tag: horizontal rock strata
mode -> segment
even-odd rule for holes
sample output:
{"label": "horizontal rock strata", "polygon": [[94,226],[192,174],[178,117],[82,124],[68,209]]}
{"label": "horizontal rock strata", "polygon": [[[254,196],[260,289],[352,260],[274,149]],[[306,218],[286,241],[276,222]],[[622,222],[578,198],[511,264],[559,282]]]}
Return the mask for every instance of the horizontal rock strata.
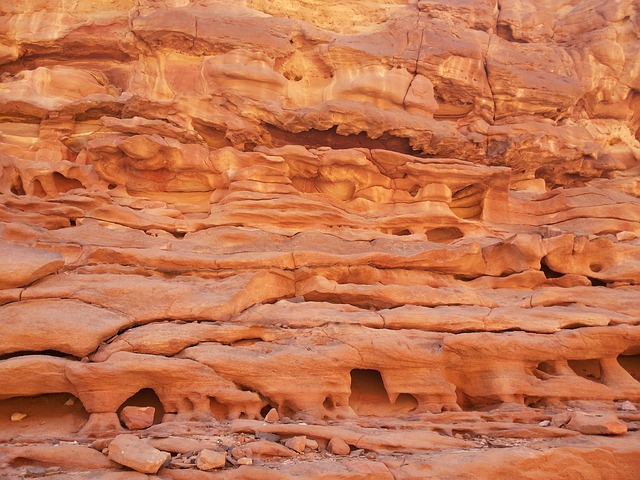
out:
{"label": "horizontal rock strata", "polygon": [[[70,475],[74,478],[138,478],[121,465],[142,465],[127,443],[155,452],[152,470],[160,478],[396,478],[515,478],[526,469],[535,478],[554,478],[558,471],[579,477],[635,478],[638,469],[640,382],[640,13],[634,0],[608,2],[585,0],[491,0],[382,2],[121,0],[107,2],[7,1],[0,10],[0,477]],[[127,431],[126,410],[147,412],[143,428]],[[129,434],[117,454],[113,438]]]}

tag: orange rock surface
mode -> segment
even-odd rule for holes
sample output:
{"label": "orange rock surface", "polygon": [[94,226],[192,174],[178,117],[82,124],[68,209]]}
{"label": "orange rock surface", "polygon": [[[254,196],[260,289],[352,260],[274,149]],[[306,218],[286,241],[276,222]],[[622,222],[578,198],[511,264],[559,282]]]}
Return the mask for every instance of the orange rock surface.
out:
{"label": "orange rock surface", "polygon": [[[0,477],[144,478],[107,458],[113,438],[126,432],[158,454],[156,479],[283,479],[600,478],[635,479],[640,468],[640,158],[640,10],[636,0],[358,0],[334,2],[315,0],[80,0],[4,0],[0,11]],[[155,408],[153,426],[129,432],[121,419],[125,407]],[[215,451],[224,466],[211,472],[197,470],[200,451]],[[124,446],[121,453],[133,464],[146,461]]]}

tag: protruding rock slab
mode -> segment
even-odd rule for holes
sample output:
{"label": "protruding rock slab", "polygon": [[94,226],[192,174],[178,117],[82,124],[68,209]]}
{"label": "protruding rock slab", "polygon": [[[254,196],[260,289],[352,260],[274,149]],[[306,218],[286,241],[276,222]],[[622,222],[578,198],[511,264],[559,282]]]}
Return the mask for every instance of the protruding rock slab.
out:
{"label": "protruding rock slab", "polygon": [[108,456],[112,461],[131,468],[141,473],[156,474],[163,464],[171,457],[170,453],[161,451],[152,447],[144,441],[133,435],[126,434],[122,434],[115,437],[108,447]]}
{"label": "protruding rock slab", "polygon": [[112,336],[124,327],[130,324],[131,320],[124,315],[76,300],[66,299],[40,299],[16,302],[0,307],[0,315],[3,319],[3,340],[0,345],[0,355],[22,351],[38,351],[53,350],[79,357],[85,356],[96,350],[102,341]]}
{"label": "protruding rock slab", "polygon": [[64,259],[58,251],[43,250],[15,244],[8,242],[0,241],[0,257],[2,260],[0,263],[0,289],[6,289],[24,286],[29,284],[38,279],[53,273],[64,266]]}

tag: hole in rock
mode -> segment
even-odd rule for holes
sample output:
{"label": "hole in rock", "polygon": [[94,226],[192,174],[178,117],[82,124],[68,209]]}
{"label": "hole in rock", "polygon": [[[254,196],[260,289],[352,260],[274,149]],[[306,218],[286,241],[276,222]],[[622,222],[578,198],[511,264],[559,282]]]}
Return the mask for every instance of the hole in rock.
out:
{"label": "hole in rock", "polygon": [[43,350],[41,351],[25,351],[13,352],[8,354],[0,355],[0,360],[4,360],[10,358],[22,356],[40,355],[44,355],[73,360],[81,360],[78,357],[55,350]]}
{"label": "hole in rock", "polygon": [[399,394],[395,402],[391,403],[380,372],[376,370],[367,370],[355,369],[351,371],[351,394],[349,400],[349,404],[358,415],[365,416],[389,416],[411,412],[418,406],[418,402],[414,396],[405,393]]}
{"label": "hole in rock", "polygon": [[159,398],[153,389],[146,388],[139,391],[122,404],[117,411],[119,417],[123,408],[127,406],[147,407],[149,406],[155,408],[154,419],[154,424],[160,424],[165,413],[164,408]]}
{"label": "hole in rock", "polygon": [[218,129],[214,126],[194,119],[192,125],[194,129],[204,140],[211,148],[222,148],[226,146],[230,146],[231,142],[226,137],[224,131]]}
{"label": "hole in rock", "polygon": [[[58,437],[78,432],[90,417],[79,399],[68,393],[58,393],[35,396],[24,396],[7,399],[0,401],[0,441],[5,441],[9,438],[19,435],[47,435],[53,437]],[[24,414],[27,416],[19,420],[10,420],[13,414]]]}
{"label": "hole in rock", "polygon": [[323,403],[323,406],[329,411],[333,411],[335,408],[335,404],[331,397],[326,397]]}
{"label": "hole in rock", "polygon": [[260,410],[260,414],[263,418],[266,417],[266,416],[272,408],[277,408],[272,405],[268,403]]}
{"label": "hole in rock", "polygon": [[454,240],[462,238],[463,234],[459,228],[453,227],[439,227],[426,231],[427,238],[430,242],[441,243],[448,243]]}
{"label": "hole in rock", "polygon": [[108,189],[111,190],[112,190],[116,189],[118,185],[116,184],[111,183],[108,185]]}
{"label": "hole in rock", "polygon": [[410,230],[406,229],[402,229],[400,230],[396,230],[392,231],[392,234],[398,236],[407,236],[412,234],[412,232]]}
{"label": "hole in rock", "polygon": [[635,355],[622,355],[618,356],[618,362],[635,380],[640,381],[640,353]]}
{"label": "hole in rock", "polygon": [[470,185],[457,191],[452,195],[452,199],[450,203],[450,207],[453,213],[460,218],[467,219],[479,219],[482,213],[483,208],[482,205],[486,191],[481,185]]}
{"label": "hole in rock", "polygon": [[551,269],[547,264],[546,261],[546,257],[541,258],[541,270],[545,275],[546,279],[557,278],[562,277],[564,274]]}
{"label": "hole in rock", "polygon": [[83,184],[79,180],[71,178],[68,178],[58,172],[54,172],[52,176],[55,187],[58,192],[63,193],[75,189],[80,188],[80,189],[84,188]]}
{"label": "hole in rock", "polygon": [[544,401],[545,400],[539,397],[535,397],[525,396],[524,399],[524,404],[529,407],[534,408],[544,407],[545,406]]}
{"label": "hole in rock", "polygon": [[[549,375],[553,375],[557,374],[555,364],[552,362],[546,361],[542,361],[544,362],[539,363],[537,367],[537,371],[543,372]],[[542,377],[537,377],[540,378]]]}
{"label": "hole in rock", "polygon": [[511,25],[505,24],[497,24],[496,35],[503,39],[511,42],[522,43],[526,43],[526,40],[519,39],[514,37]]}
{"label": "hole in rock", "polygon": [[47,196],[46,192],[43,187],[40,181],[36,179],[35,181],[34,179],[32,184],[33,190],[33,195],[42,198]]}
{"label": "hole in rock", "polygon": [[259,338],[246,338],[244,339],[240,339],[235,341],[230,344],[233,346],[250,346],[264,341],[263,339]]}
{"label": "hole in rock", "polygon": [[280,147],[292,144],[302,145],[308,148],[314,148],[326,146],[336,149],[361,148],[374,149],[383,149],[408,154],[415,154],[416,152],[412,147],[409,140],[405,138],[398,137],[385,133],[374,139],[369,138],[365,131],[358,134],[342,135],[337,132],[337,126],[326,130],[320,130],[312,129],[305,131],[296,133],[284,131],[272,126],[267,126],[268,131],[271,136],[273,147]]}
{"label": "hole in rock", "polygon": [[589,267],[592,272],[596,272],[596,273],[601,271],[603,267],[602,264],[598,263],[591,263],[589,266]]}
{"label": "hole in rock", "polygon": [[20,177],[17,177],[14,182],[10,189],[11,193],[15,194],[16,195],[25,195],[25,192],[23,186],[22,181]]}
{"label": "hole in rock", "polygon": [[589,359],[585,360],[569,360],[568,363],[571,369],[578,375],[584,378],[591,380],[595,382],[600,382],[602,373],[601,374],[601,370],[600,363],[598,359]]}
{"label": "hole in rock", "polygon": [[595,278],[587,276],[587,277],[590,281],[592,286],[607,286],[607,282],[600,279]]}
{"label": "hole in rock", "polygon": [[227,420],[229,411],[227,406],[221,403],[214,397],[210,397],[210,410],[212,415],[215,419],[220,421],[223,420]]}
{"label": "hole in rock", "polygon": [[484,409],[493,405],[497,405],[496,399],[492,399],[472,396],[470,396],[463,392],[460,388],[456,388],[456,402],[460,408],[464,411],[473,411],[479,409]]}

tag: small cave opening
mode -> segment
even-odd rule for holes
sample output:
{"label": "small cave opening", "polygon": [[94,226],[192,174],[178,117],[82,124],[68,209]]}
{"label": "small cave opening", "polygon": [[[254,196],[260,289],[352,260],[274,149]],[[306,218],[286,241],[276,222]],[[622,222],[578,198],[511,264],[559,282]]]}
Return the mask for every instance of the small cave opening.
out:
{"label": "small cave opening", "polygon": [[260,411],[260,416],[261,414],[262,418],[265,418],[270,411],[274,408],[276,408],[277,411],[277,407],[271,404],[272,403],[268,403],[262,407]]}
{"label": "small cave opening", "polygon": [[139,391],[128,399],[118,408],[117,413],[119,417],[123,409],[128,406],[143,407],[152,407],[155,408],[153,425],[161,423],[165,413],[165,410],[160,399],[154,390],[150,388],[144,388]]}
{"label": "small cave opening", "polygon": [[228,419],[229,415],[229,410],[228,406],[224,404],[219,401],[214,397],[210,397],[210,402],[209,400],[211,414],[216,420],[221,421]]}
{"label": "small cave opening", "polygon": [[568,363],[569,367],[579,376],[592,381],[599,383],[601,383],[602,378],[602,374],[600,362],[598,359],[588,359],[584,360],[569,360]]}
{"label": "small cave opening", "polygon": [[18,176],[14,181],[11,187],[10,188],[11,193],[21,196],[25,195],[25,192],[23,186],[22,179]]}
{"label": "small cave opening", "polygon": [[323,402],[323,405],[326,410],[331,411],[335,410],[336,405],[332,398],[328,396],[328,398],[327,396]]}
{"label": "small cave opening", "polygon": [[601,286],[605,287],[607,286],[607,282],[593,277],[587,276],[587,278],[591,283],[592,286]]}
{"label": "small cave opening", "polygon": [[47,194],[41,183],[38,179],[34,179],[32,183],[33,195],[42,198],[46,198]]}
{"label": "small cave opening", "polygon": [[366,132],[361,132],[357,134],[349,134],[345,135],[337,132],[338,127],[334,126],[325,130],[311,129],[300,132],[291,132],[274,127],[276,126],[267,125],[267,129],[271,137],[273,147],[280,147],[292,144],[304,145],[308,148],[329,147],[333,149],[363,148],[370,149],[381,149],[393,151],[405,154],[415,155],[416,151],[412,146],[408,138],[396,136],[390,133],[384,133],[378,136],[374,139],[369,137]]}
{"label": "small cave opening", "polygon": [[449,243],[464,237],[462,232],[459,228],[455,227],[437,227],[427,231],[426,234],[428,241],[436,243]]}
{"label": "small cave opening", "polygon": [[513,33],[512,26],[508,24],[498,23],[496,30],[496,35],[501,38],[510,42],[521,43],[528,43],[524,40],[519,38],[514,37]]}
{"label": "small cave opening", "polygon": [[355,369],[351,371],[351,394],[349,398],[349,405],[359,416],[390,416],[407,413],[415,410],[418,405],[417,399],[412,395],[405,393],[399,394],[395,402],[391,403],[380,372],[376,370],[362,369]]}
{"label": "small cave opening", "polygon": [[484,198],[487,190],[480,185],[473,184],[463,188],[453,193],[451,201],[449,205],[452,212],[458,217],[464,219],[478,219],[482,216]]}
{"label": "small cave opening", "polygon": [[472,397],[463,392],[460,388],[456,388],[456,402],[460,408],[464,411],[472,411],[483,406],[487,404],[496,403],[492,402],[483,403],[482,400],[474,397]]}
{"label": "small cave opening", "polygon": [[89,418],[89,414],[79,399],[70,393],[56,393],[33,396],[21,396],[0,400],[0,441],[5,441],[16,435],[49,435],[53,437],[59,437],[75,433],[81,430]]}
{"label": "small cave opening", "polygon": [[545,402],[543,398],[541,397],[528,396],[524,396],[524,403],[527,407],[534,408],[541,408],[545,406]]}
{"label": "small cave opening", "polygon": [[537,378],[541,380],[547,380],[551,376],[556,375],[557,373],[554,363],[549,361],[543,361],[538,364],[535,368],[533,368],[531,373]]}
{"label": "small cave opening", "polygon": [[84,185],[78,180],[73,178],[68,178],[58,172],[54,172],[52,176],[53,182],[57,191],[61,193],[67,192],[74,189],[83,189]]}
{"label": "small cave opening", "polygon": [[635,380],[640,382],[640,354],[628,355],[630,354],[623,354],[618,356],[617,361]]}
{"label": "small cave opening", "polygon": [[391,231],[391,233],[396,236],[407,236],[412,235],[412,232],[408,229],[396,229]]}
{"label": "small cave opening", "polygon": [[542,271],[547,279],[559,278],[563,276],[564,276],[564,274],[560,272],[558,272],[550,268],[547,263],[546,257],[543,257],[540,262],[541,266],[540,270]]}

